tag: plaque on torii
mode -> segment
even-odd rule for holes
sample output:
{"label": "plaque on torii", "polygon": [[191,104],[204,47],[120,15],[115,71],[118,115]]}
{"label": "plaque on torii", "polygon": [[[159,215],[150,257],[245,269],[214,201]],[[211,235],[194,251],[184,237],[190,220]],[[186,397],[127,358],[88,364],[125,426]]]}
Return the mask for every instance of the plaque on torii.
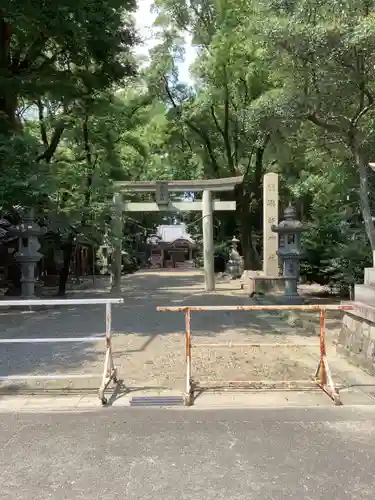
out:
{"label": "plaque on torii", "polygon": [[169,203],[169,197],[168,182],[164,181],[156,181],[156,189],[155,193],[156,193],[155,199],[158,206],[161,207],[167,208]]}

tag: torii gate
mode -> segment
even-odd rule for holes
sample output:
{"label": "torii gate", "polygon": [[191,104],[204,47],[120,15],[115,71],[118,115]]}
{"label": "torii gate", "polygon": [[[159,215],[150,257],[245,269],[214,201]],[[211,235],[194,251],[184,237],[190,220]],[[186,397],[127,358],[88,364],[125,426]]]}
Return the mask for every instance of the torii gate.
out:
{"label": "torii gate", "polygon": [[[197,211],[202,212],[202,221],[205,287],[208,292],[215,290],[214,257],[213,224],[213,211],[236,211],[236,201],[220,201],[212,198],[212,192],[234,191],[235,186],[243,182],[243,176],[226,178],[205,180],[145,181],[136,181],[116,182],[115,186],[117,193],[114,197],[115,211],[114,231],[116,236],[115,249],[115,262],[112,288],[118,292],[120,291],[121,269],[122,258],[121,254],[122,244],[122,212],[180,212]],[[155,193],[155,202],[124,202],[122,196],[124,192],[142,193],[149,192]],[[171,200],[169,196],[170,192],[189,193],[203,192],[202,200],[196,201],[179,201]]]}

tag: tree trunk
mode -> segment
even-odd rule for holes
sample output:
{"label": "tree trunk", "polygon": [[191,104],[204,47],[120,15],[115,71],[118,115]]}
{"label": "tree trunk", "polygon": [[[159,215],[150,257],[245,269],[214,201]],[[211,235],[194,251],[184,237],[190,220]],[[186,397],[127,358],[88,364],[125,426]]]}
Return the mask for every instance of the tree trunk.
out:
{"label": "tree trunk", "polygon": [[19,263],[14,259],[13,255],[9,264],[7,277],[10,284],[6,291],[4,295],[9,296],[20,296],[21,292],[21,267]]}
{"label": "tree trunk", "polygon": [[60,271],[59,276],[58,294],[57,295],[62,297],[66,295],[66,288],[67,282],[69,275],[70,264],[74,248],[73,237],[74,236],[70,236],[68,240],[62,245],[63,255],[63,265]]}
{"label": "tree trunk", "polygon": [[235,198],[237,206],[237,214],[239,222],[241,242],[244,262],[244,270],[257,270],[261,268],[261,260],[253,241],[253,232],[256,227],[254,223],[256,216],[254,213],[250,213],[249,209],[250,203],[250,198],[249,193],[244,190],[244,186],[241,184],[235,192]]}
{"label": "tree trunk", "polygon": [[371,208],[369,198],[368,169],[368,162],[365,154],[359,149],[361,148],[356,148],[355,154],[355,158],[359,174],[359,188],[360,202],[361,210],[366,232],[373,252],[375,251],[375,229],[374,224],[372,218]]}
{"label": "tree trunk", "polygon": [[261,230],[262,200],[262,190],[263,160],[264,152],[269,140],[267,135],[262,146],[256,148],[255,154],[254,171],[250,177],[246,172],[243,184],[239,186],[236,192],[236,199],[238,210],[238,215],[240,223],[241,241],[243,249],[244,265],[244,270],[258,270],[262,268],[262,261],[260,256],[253,241],[254,233]]}
{"label": "tree trunk", "polygon": [[12,28],[6,19],[4,10],[0,8],[0,73],[8,76],[5,76],[5,83],[0,88],[0,132],[7,134],[11,132],[16,126],[17,95],[14,91],[10,82],[10,68],[11,64],[10,45],[12,34]]}

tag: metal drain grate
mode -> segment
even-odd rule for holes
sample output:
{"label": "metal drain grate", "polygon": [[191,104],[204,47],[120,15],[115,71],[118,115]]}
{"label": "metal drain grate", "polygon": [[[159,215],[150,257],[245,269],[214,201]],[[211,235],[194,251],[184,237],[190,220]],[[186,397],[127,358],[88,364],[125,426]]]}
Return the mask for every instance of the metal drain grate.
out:
{"label": "metal drain grate", "polygon": [[133,397],[130,401],[130,406],[134,407],[161,406],[184,406],[184,398],[181,396],[144,396],[142,397]]}

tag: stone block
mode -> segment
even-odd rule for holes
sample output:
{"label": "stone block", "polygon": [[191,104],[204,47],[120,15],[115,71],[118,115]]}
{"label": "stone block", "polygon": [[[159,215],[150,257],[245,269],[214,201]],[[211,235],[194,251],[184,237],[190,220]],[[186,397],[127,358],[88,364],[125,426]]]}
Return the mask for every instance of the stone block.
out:
{"label": "stone block", "polygon": [[370,285],[375,286],[375,268],[373,267],[371,268],[365,268],[364,271],[364,284],[366,285]]}
{"label": "stone block", "polygon": [[258,294],[262,295],[269,294],[279,294],[283,293],[285,285],[285,278],[280,276],[268,277],[270,276],[254,276],[248,278],[248,286],[247,290],[249,295],[250,296]]}
{"label": "stone block", "polygon": [[368,304],[362,303],[354,302],[350,304],[356,306],[354,310],[345,312],[342,319],[342,323],[338,339],[337,348],[338,353],[344,355],[349,361],[365,370],[371,374],[375,374],[375,308]]}
{"label": "stone block", "polygon": [[354,300],[357,302],[361,302],[375,306],[375,286],[373,286],[365,284],[360,284],[362,285],[355,285],[354,296]]}
{"label": "stone block", "polygon": [[261,276],[263,275],[263,271],[244,270],[240,279],[241,289],[246,289],[244,290],[249,291],[249,295],[251,295],[249,288],[252,284],[251,280],[255,277]]}

